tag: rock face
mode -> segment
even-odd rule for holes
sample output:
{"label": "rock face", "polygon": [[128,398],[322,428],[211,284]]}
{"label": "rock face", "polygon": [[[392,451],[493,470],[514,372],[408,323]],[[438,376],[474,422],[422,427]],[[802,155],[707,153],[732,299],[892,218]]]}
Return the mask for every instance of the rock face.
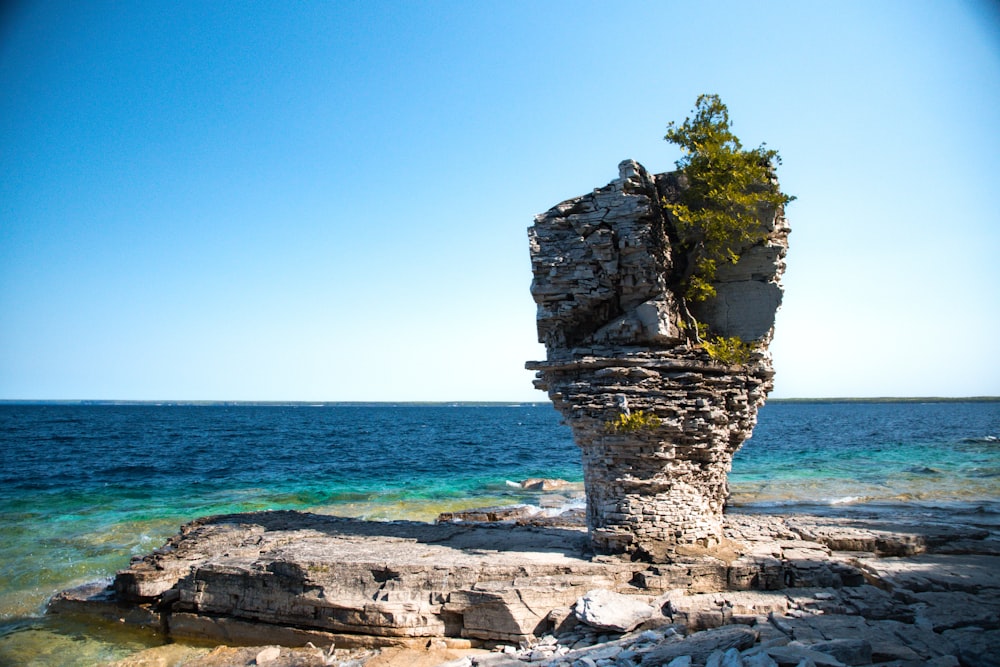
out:
{"label": "rock face", "polygon": [[[546,345],[547,359],[526,364],[537,372],[536,387],[545,389],[572,429],[582,453],[588,507],[587,516],[592,542],[600,552],[630,553],[660,561],[682,545],[716,546],[720,543],[728,474],[733,454],[752,432],[757,412],[772,387],[773,374],[767,348],[782,293],[780,283],[789,230],[780,210],[763,211],[760,219],[766,240],[740,250],[740,262],[720,267],[714,285],[718,296],[688,309],[679,284],[685,268],[673,257],[670,238],[677,238],[660,200],[675,200],[683,183],[676,173],[652,175],[632,160],[619,164],[619,178],[587,195],[568,200],[537,216],[529,232],[539,340]],[[717,335],[755,341],[756,347],[749,363],[733,367],[712,360],[693,335],[697,319]],[[611,421],[638,411],[657,417],[659,426],[624,432],[609,427]]]}

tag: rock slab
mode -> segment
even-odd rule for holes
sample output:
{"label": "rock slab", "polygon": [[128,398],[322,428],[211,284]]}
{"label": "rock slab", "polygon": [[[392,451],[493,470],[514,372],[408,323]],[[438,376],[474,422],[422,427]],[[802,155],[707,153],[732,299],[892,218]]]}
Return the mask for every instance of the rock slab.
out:
{"label": "rock slab", "polygon": [[574,604],[574,613],[580,621],[594,627],[619,632],[628,632],[652,617],[655,611],[653,607],[634,596],[626,595],[603,589],[596,589],[588,592]]}

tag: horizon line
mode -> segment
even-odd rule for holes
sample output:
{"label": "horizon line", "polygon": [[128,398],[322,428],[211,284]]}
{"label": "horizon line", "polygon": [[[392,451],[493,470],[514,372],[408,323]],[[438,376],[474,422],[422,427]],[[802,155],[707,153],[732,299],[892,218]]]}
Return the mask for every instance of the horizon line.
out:
{"label": "horizon line", "polygon": [[[284,406],[292,407],[389,406],[512,406],[550,404],[551,400],[546,398],[535,400],[304,400],[150,399],[0,399],[0,405],[91,405],[120,406],[137,405],[160,406]],[[912,402],[1000,402],[1000,396],[980,395],[976,396],[925,396],[829,397],[788,397],[767,399],[765,403],[791,403]]]}

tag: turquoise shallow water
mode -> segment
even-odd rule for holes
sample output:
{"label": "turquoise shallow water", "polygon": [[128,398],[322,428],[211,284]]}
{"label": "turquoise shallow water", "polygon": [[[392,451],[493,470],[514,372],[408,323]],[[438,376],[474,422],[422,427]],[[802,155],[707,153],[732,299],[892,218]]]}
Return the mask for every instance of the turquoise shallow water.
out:
{"label": "turquoise shallow water", "polygon": [[1000,402],[936,403],[899,402],[769,403],[762,411],[753,436],[735,456],[730,481],[734,505],[800,507],[811,504],[837,506],[895,502],[914,506],[963,508],[982,505],[991,509],[1000,496]]}
{"label": "turquoise shallow water", "polygon": [[[302,509],[377,519],[432,519],[441,511],[485,505],[542,502],[544,497],[513,488],[506,482],[531,477],[560,477],[578,483],[582,478],[578,454],[568,429],[549,404],[506,406],[150,406],[0,405],[0,665],[93,665],[121,657],[158,640],[42,616],[45,600],[60,589],[113,574],[133,556],[157,547],[184,522],[205,514],[268,509]],[[748,510],[897,512],[923,509],[1000,516],[1000,402],[962,403],[771,403],[762,410],[754,436],[736,456],[731,477],[731,504]],[[561,499],[545,497],[546,502],[578,503],[579,485]]]}

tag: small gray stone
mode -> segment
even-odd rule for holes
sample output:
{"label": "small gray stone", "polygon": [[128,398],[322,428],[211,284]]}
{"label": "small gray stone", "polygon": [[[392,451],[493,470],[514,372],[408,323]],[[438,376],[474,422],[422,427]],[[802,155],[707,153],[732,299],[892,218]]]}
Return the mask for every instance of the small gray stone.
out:
{"label": "small gray stone", "polygon": [[604,645],[599,645],[587,650],[587,657],[598,661],[604,659],[612,659],[622,652],[622,648],[616,644],[608,644]]}
{"label": "small gray stone", "polygon": [[745,667],[739,652],[736,648],[731,648],[725,651],[719,650],[712,653],[709,657],[706,663],[706,667]]}
{"label": "small gray stone", "polygon": [[811,650],[827,653],[847,665],[864,665],[872,662],[872,647],[869,641],[862,639],[835,639],[829,641],[817,643],[810,646]]}
{"label": "small gray stone", "polygon": [[765,652],[761,652],[755,654],[743,656],[742,658],[744,667],[778,667],[777,663]]}
{"label": "small gray stone", "polygon": [[554,649],[546,650],[543,648],[535,648],[528,655],[528,660],[531,662],[538,662],[550,659],[554,654]]}
{"label": "small gray stone", "polygon": [[724,653],[720,667],[745,667],[739,651],[734,648],[730,648]]}
{"label": "small gray stone", "polygon": [[623,664],[627,663],[631,665],[639,661],[641,658],[638,652],[630,649],[624,649],[615,658],[617,664]]}
{"label": "small gray stone", "polygon": [[779,647],[771,647],[766,650],[767,654],[778,663],[779,667],[796,666],[805,660],[817,667],[846,667],[845,664],[830,655],[798,646],[788,645]]}
{"label": "small gray stone", "polygon": [[500,653],[492,653],[487,655],[477,656],[474,660],[474,664],[478,667],[523,667],[524,662],[513,656]]}
{"label": "small gray stone", "polygon": [[960,660],[954,656],[948,655],[950,656],[943,656],[932,659],[926,663],[925,667],[960,667]]}

